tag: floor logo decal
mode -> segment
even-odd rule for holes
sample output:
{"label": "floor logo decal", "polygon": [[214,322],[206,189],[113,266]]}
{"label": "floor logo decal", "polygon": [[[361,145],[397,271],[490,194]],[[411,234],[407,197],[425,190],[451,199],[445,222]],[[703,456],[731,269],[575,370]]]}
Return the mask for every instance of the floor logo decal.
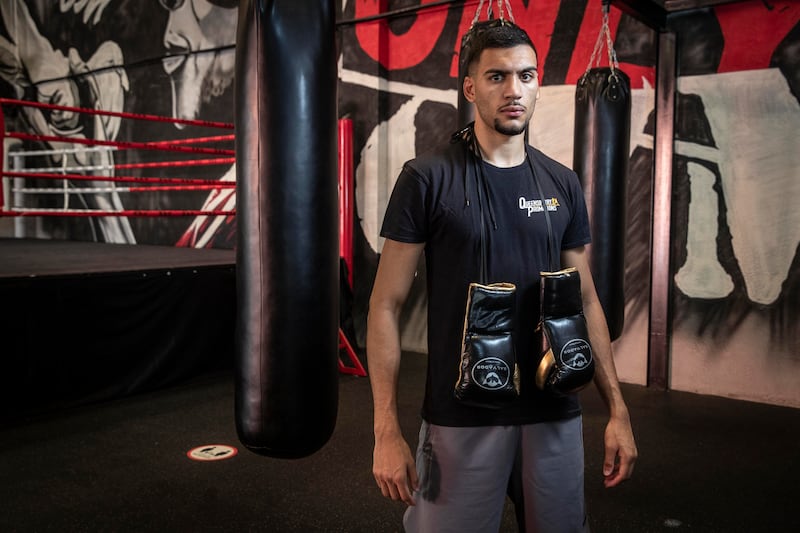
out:
{"label": "floor logo decal", "polygon": [[230,446],[217,444],[215,445],[205,445],[194,448],[187,452],[187,455],[190,459],[198,461],[216,461],[230,458],[235,456],[239,451],[235,448]]}

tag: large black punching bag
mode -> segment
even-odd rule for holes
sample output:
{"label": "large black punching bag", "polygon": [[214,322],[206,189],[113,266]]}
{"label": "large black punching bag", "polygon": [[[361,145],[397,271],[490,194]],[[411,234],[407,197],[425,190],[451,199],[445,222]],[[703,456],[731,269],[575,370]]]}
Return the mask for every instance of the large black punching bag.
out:
{"label": "large black punching bag", "polygon": [[581,180],[590,216],[592,240],[590,264],[599,297],[607,319],[612,341],[621,335],[624,323],[625,226],[626,222],[626,185],[629,156],[631,103],[629,77],[620,70],[607,67],[589,68],[576,85],[573,165]]}
{"label": "large black punching bag", "polygon": [[237,180],[237,317],[235,379],[235,413],[238,436],[243,445],[257,454],[282,458],[297,458],[312,454],[326,444],[335,427],[338,403],[338,235],[337,134],[336,107],[337,77],[334,0],[244,0],[240,3],[236,52],[235,105]]}

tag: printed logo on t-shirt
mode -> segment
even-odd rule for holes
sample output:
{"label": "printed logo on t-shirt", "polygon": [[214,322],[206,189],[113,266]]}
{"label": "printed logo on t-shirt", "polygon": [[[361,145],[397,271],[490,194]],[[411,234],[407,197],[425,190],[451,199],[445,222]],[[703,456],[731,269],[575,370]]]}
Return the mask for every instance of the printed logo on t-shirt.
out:
{"label": "printed logo on t-shirt", "polygon": [[[538,199],[527,200],[525,197],[519,197],[519,208],[522,210],[526,210],[529,218],[533,212],[534,213],[543,212],[542,200]],[[560,204],[556,197],[546,198],[544,202],[548,210],[552,212],[557,211]]]}

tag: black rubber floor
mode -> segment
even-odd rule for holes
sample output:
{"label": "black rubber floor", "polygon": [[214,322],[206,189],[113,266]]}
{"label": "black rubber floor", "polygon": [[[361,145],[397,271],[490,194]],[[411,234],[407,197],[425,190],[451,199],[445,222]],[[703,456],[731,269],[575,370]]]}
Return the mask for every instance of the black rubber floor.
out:
{"label": "black rubber floor", "polygon": [[[382,499],[371,476],[372,430],[369,383],[366,378],[341,376],[338,425],[330,442],[319,452],[305,459],[283,460],[260,457],[240,447],[235,434],[233,412],[233,382],[228,374],[208,376],[168,390],[56,413],[0,429],[0,532],[285,532],[400,532],[403,505]],[[587,500],[593,532],[800,532],[798,511],[800,470],[800,410],[675,392],[665,393],[628,385],[623,387],[631,410],[641,455],[634,478],[619,489],[603,490],[601,478],[603,407],[594,390],[583,393],[587,473]],[[415,445],[425,356],[406,354],[402,368],[400,402],[406,436]],[[227,444],[240,448],[236,457],[211,463],[188,459],[188,450],[206,444]],[[506,510],[502,531],[515,531],[511,510]]]}

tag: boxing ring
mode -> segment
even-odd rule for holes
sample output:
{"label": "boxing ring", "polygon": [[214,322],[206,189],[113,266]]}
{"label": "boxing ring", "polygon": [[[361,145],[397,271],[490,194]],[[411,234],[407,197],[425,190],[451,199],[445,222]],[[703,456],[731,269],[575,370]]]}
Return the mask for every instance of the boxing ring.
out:
{"label": "boxing ring", "polygon": [[[3,185],[0,189],[0,216],[21,217],[108,217],[103,222],[106,242],[135,242],[127,217],[171,217],[206,216],[235,217],[235,211],[229,203],[222,209],[126,209],[121,197],[141,193],[210,191],[212,196],[224,194],[231,197],[236,184],[232,181],[125,174],[135,172],[156,172],[178,168],[195,170],[199,167],[232,166],[235,162],[233,125],[228,123],[181,119],[150,115],[81,108],[2,98],[0,104],[4,110],[11,108],[29,124],[32,131],[6,131],[4,113],[0,117],[2,135]],[[123,120],[162,123],[177,126],[221,130],[222,134],[153,142],[135,142],[110,139],[107,130],[118,131]],[[89,138],[82,133],[56,134],[48,128],[46,116],[55,113],[86,116],[95,123],[94,138]],[[124,151],[161,153],[161,160],[117,163],[113,155]],[[60,204],[49,207],[31,206],[29,200],[44,195],[60,197]],[[38,166],[28,161],[51,161],[49,166]],[[16,236],[22,236],[18,226]]]}
{"label": "boxing ring", "polygon": [[[14,238],[0,238],[0,321],[6,364],[0,383],[0,422],[57,406],[75,405],[161,387],[207,371],[227,370],[232,365],[236,316],[236,251],[210,247],[212,232],[226,226],[235,226],[235,173],[223,170],[235,167],[233,124],[70,107],[0,98],[2,108],[34,125],[47,113],[80,113],[94,120],[143,121],[219,130],[217,134],[163,141],[139,142],[57,135],[40,129],[32,131],[8,131],[0,111],[0,153],[3,163],[0,185],[0,220],[12,219]],[[352,123],[341,121],[339,180],[343,288],[352,290]],[[97,220],[104,242],[70,241],[29,237],[24,221],[58,218]],[[187,219],[186,230],[174,246],[137,244],[129,221],[134,218],[173,219]],[[158,195],[189,192],[206,196],[201,208],[131,208],[126,205],[135,195]],[[362,376],[367,374],[346,334],[340,329],[338,369],[343,374]],[[203,167],[221,169],[224,177],[212,180],[190,175]],[[115,162],[121,152],[152,154],[136,162]],[[158,176],[168,170],[188,174],[184,177]]]}

